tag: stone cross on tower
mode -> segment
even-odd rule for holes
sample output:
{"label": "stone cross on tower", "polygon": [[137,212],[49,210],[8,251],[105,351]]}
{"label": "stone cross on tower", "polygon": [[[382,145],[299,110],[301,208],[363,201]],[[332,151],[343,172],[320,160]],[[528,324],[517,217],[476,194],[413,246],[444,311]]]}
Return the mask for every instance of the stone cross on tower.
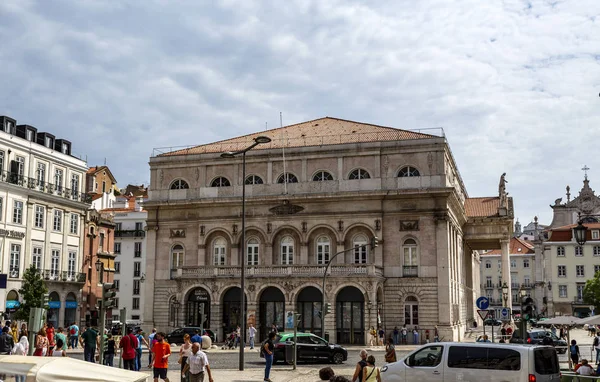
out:
{"label": "stone cross on tower", "polygon": [[586,166],[588,165],[584,165],[584,166],[581,170],[585,171],[584,172],[585,178],[587,181],[587,171],[591,169],[588,167]]}

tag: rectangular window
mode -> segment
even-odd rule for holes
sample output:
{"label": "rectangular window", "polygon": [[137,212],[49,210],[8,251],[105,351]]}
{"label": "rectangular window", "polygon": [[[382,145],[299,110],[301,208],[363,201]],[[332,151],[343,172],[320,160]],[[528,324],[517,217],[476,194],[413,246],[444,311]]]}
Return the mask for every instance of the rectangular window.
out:
{"label": "rectangular window", "polygon": [[79,175],[75,174],[72,174],[71,179],[71,193],[73,198],[76,199],[79,192]]}
{"label": "rectangular window", "polygon": [[135,230],[138,231],[142,231],[143,229],[143,223],[141,222],[136,222],[135,225]]}
{"label": "rectangular window", "polygon": [[226,248],[224,244],[221,244],[215,243],[213,247],[213,261],[214,265],[219,266],[225,265],[225,252]]}
{"label": "rectangular window", "polygon": [[599,240],[600,238],[600,231],[596,230],[592,230],[592,240]]}
{"label": "rectangular window", "polygon": [[584,266],[585,265],[576,265],[576,276],[579,277],[585,277]]}
{"label": "rectangular window", "polygon": [[600,273],[600,265],[594,265],[594,275],[596,275],[599,271]]}
{"label": "rectangular window", "polygon": [[515,268],[517,267],[517,263],[515,259],[511,259],[510,262],[510,266],[511,268]]}
{"label": "rectangular window", "polygon": [[53,230],[55,231],[59,231],[59,233],[62,229],[62,217],[63,212],[60,210],[55,209],[54,211],[53,222]]}
{"label": "rectangular window", "polygon": [[136,297],[135,296],[132,300],[132,309],[135,310],[139,310],[139,309],[140,303],[139,305],[140,299]]}
{"label": "rectangular window", "polygon": [[133,280],[133,295],[139,295],[140,293],[140,280]]}
{"label": "rectangular window", "polygon": [[567,298],[567,285],[559,285],[559,297],[562,298]]}
{"label": "rectangular window", "polygon": [[559,246],[558,248],[557,246],[557,256],[562,257],[566,256],[565,255],[565,248],[563,246]]}
{"label": "rectangular window", "polygon": [[35,228],[44,228],[45,213],[45,209],[43,206],[37,205],[35,207],[35,211],[34,224]]}
{"label": "rectangular window", "polygon": [[115,242],[114,245],[114,253],[116,254],[120,254],[121,252],[121,243],[119,242]]}
{"label": "rectangular window", "polygon": [[487,269],[491,269],[492,266],[490,261],[486,261],[485,264],[485,268]]}
{"label": "rectangular window", "polygon": [[290,243],[282,243],[281,248],[281,264],[284,265],[291,265],[293,264],[294,252],[294,247],[293,242],[288,242]]}
{"label": "rectangular window", "polygon": [[566,277],[566,266],[564,265],[559,265],[558,268],[558,277]]}
{"label": "rectangular window", "polygon": [[[486,348],[471,346],[450,346],[448,354],[448,368],[471,369],[496,370],[504,370],[509,371],[521,369],[521,355],[518,351],[511,349],[495,348],[491,346]],[[497,361],[502,359],[502,363]]]}
{"label": "rectangular window", "polygon": [[68,278],[72,280],[75,277],[76,273],[76,262],[77,252],[72,250],[68,252]]}
{"label": "rectangular window", "polygon": [[120,280],[114,280],[114,285],[116,290],[119,291],[120,287]]}
{"label": "rectangular window", "polygon": [[579,246],[575,247],[575,256],[583,256],[583,247]]}
{"label": "rectangular window", "polygon": [[4,165],[5,153],[4,151],[0,151],[0,173],[3,173],[4,171]]}
{"label": "rectangular window", "polygon": [[22,224],[23,212],[23,203],[24,202],[15,200],[14,202],[13,211],[13,223],[18,224]]}
{"label": "rectangular window", "polygon": [[525,268],[529,268],[530,266],[529,259],[524,259],[523,262],[523,267]]}
{"label": "rectangular window", "polygon": [[121,231],[122,229],[122,223],[118,222],[120,223],[115,223],[115,231]]}
{"label": "rectangular window", "polygon": [[330,245],[328,240],[325,242],[318,242],[317,245],[317,264],[326,264],[329,262],[330,254]]}
{"label": "rectangular window", "polygon": [[9,276],[12,278],[18,278],[19,276],[20,267],[21,245],[19,244],[11,244],[10,261],[10,265],[9,269],[10,271]]}
{"label": "rectangular window", "polygon": [[115,275],[116,274],[120,274],[120,262],[114,262]]}
{"label": "rectangular window", "polygon": [[408,303],[404,305],[405,311],[405,325],[409,326],[418,325],[418,304],[412,304]]}
{"label": "rectangular window", "polygon": [[499,260],[497,261],[498,269],[501,269],[501,260]]}
{"label": "rectangular window", "polygon": [[118,309],[119,307],[119,298],[114,298],[114,309]]}
{"label": "rectangular window", "polygon": [[0,221],[3,221],[4,216],[3,211],[3,198],[0,198]]}
{"label": "rectangular window", "polygon": [[133,276],[136,277],[140,277],[141,273],[141,262],[134,262],[134,272]]}
{"label": "rectangular window", "polygon": [[141,257],[142,249],[142,242],[135,242],[134,245],[134,257],[140,258]]}
{"label": "rectangular window", "polygon": [[354,248],[355,246],[354,251],[355,263],[358,264],[363,264],[367,262],[367,250],[366,246],[363,245],[363,243],[355,243]]}
{"label": "rectangular window", "polygon": [[101,232],[99,235],[99,251],[103,251],[104,245],[104,241],[105,237],[104,233]]}
{"label": "rectangular window", "polygon": [[70,233],[76,235],[78,234],[78,230],[79,216],[78,214],[71,213],[70,216]]}
{"label": "rectangular window", "polygon": [[584,293],[585,284],[579,283],[576,284],[577,292],[577,300],[578,302],[582,302]]}
{"label": "rectangular window", "polygon": [[600,256],[600,246],[594,246],[593,249],[593,255],[596,256]]}
{"label": "rectangular window", "polygon": [[60,258],[60,250],[58,249],[52,249],[51,254],[51,270],[50,268],[51,279],[54,280],[58,279],[59,270]]}
{"label": "rectangular window", "polygon": [[486,287],[488,288],[492,288],[493,286],[492,277],[490,276],[486,276]]}
{"label": "rectangular window", "polygon": [[530,280],[529,276],[524,276],[524,279],[523,284],[527,287],[531,286]]}
{"label": "rectangular window", "polygon": [[33,247],[32,250],[32,264],[36,269],[40,270],[42,269],[41,265],[42,255],[42,247]]}
{"label": "rectangular window", "polygon": [[19,179],[23,179],[25,166],[25,158],[21,156],[16,156],[17,169],[17,173],[19,177]]}
{"label": "rectangular window", "polygon": [[259,259],[259,245],[257,240],[253,239],[252,239],[248,242],[247,247],[247,265],[258,265]]}
{"label": "rectangular window", "polygon": [[61,169],[55,169],[55,173],[54,180],[56,192],[58,194],[62,193],[63,187],[63,170]]}
{"label": "rectangular window", "polygon": [[37,165],[36,174],[36,178],[37,186],[40,191],[44,191],[45,190],[46,180],[46,165],[43,163],[38,163]]}

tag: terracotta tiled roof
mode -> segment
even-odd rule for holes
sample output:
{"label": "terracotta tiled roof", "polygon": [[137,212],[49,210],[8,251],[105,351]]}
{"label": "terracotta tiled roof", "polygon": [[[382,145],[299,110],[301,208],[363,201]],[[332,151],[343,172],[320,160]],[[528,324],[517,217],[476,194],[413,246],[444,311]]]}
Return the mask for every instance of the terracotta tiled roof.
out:
{"label": "terracotta tiled roof", "polygon": [[233,138],[217,142],[165,153],[158,156],[165,156],[210,153],[235,151],[245,148],[258,136],[266,136],[272,139],[270,143],[258,145],[255,149],[276,149],[286,147],[301,147],[330,145],[352,143],[425,139],[437,137],[433,135],[364,123],[329,117],[314,120],[270,130]]}
{"label": "terracotta tiled roof", "polygon": [[[572,229],[578,225],[576,224],[569,225],[553,228],[547,230],[548,234],[548,242],[564,242],[572,240]],[[592,235],[591,230],[600,230],[600,223],[584,223],[583,225],[588,228],[586,235],[586,240],[593,240],[591,236]]]}
{"label": "terracotta tiled roof", "polygon": [[[509,248],[509,254],[533,254],[535,253],[533,245],[519,238],[512,237],[510,241]],[[491,255],[501,255],[501,249],[496,249],[483,253],[482,256]]]}
{"label": "terracotta tiled roof", "polygon": [[498,210],[500,203],[500,197],[476,197],[474,198],[467,198],[465,201],[465,212],[468,217],[485,217],[498,216]]}

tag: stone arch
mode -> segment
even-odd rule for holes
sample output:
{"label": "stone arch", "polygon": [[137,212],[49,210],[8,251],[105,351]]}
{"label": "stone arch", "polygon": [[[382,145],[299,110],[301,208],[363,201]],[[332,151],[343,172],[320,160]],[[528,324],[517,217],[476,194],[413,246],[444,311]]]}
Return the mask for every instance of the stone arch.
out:
{"label": "stone arch", "polygon": [[312,229],[307,235],[308,255],[308,264],[317,264],[317,239],[322,236],[327,236],[329,239],[329,260],[337,251],[337,247],[338,237],[334,229],[327,225],[318,225]]}
{"label": "stone arch", "polygon": [[335,296],[335,316],[342,314],[344,318],[349,318],[349,320],[341,320],[335,317],[336,329],[336,338],[338,343],[343,344],[351,344],[360,345],[365,343],[365,310],[368,305],[368,296],[363,288],[353,283],[349,285],[340,286],[336,291]]}
{"label": "stone arch", "polygon": [[300,284],[295,288],[290,291],[289,296],[289,300],[292,301],[296,301],[297,298],[300,292],[307,287],[311,286],[316,288],[320,291],[322,292],[322,284],[317,283],[308,281],[304,283]]}
{"label": "stone arch", "polygon": [[[365,236],[368,241],[373,237],[376,236],[372,228],[365,224],[361,223],[355,223],[348,227],[344,233],[344,248],[348,248],[348,249],[353,247],[353,241],[355,237],[361,234]],[[344,263],[349,264],[355,263],[355,257],[354,251],[349,251],[344,255],[345,259]],[[374,263],[374,251],[367,247],[367,264],[371,264]]]}
{"label": "stone arch", "polygon": [[[246,228],[246,232],[245,236],[246,244],[252,237],[257,238],[259,251],[258,258],[258,265],[265,265],[269,263],[266,256],[267,248],[270,244],[267,239],[267,234],[260,228],[256,226],[251,226]],[[238,244],[238,248],[240,248],[242,253],[246,255],[245,245],[242,242],[242,237],[241,232],[238,232],[236,239]],[[243,260],[246,261],[246,259]]]}
{"label": "stone arch", "polygon": [[276,232],[273,234],[272,247],[272,263],[277,265],[281,264],[281,254],[280,243],[282,238],[286,236],[291,236],[294,240],[294,264],[299,263],[300,248],[303,242],[303,237],[300,231],[296,228],[292,226],[287,225],[278,228]]}
{"label": "stone arch", "polygon": [[233,237],[230,233],[230,232],[226,230],[221,227],[217,227],[210,230],[205,233],[204,240],[201,244],[208,245],[209,245],[209,241],[212,240],[213,236],[216,234],[221,234],[225,237],[228,242],[228,243],[232,243],[235,241]]}
{"label": "stone arch", "polygon": [[278,289],[279,289],[286,299],[287,302],[288,298],[288,294],[284,288],[277,284],[276,283],[268,282],[269,283],[265,283],[258,288],[257,289],[254,296],[252,297],[255,297],[255,301],[260,301],[260,298],[263,292],[267,289],[271,287]]}
{"label": "stone arch", "polygon": [[421,303],[425,297],[424,295],[424,291],[418,287],[414,286],[404,286],[406,287],[401,287],[398,294],[399,301],[405,301],[407,297],[412,296],[416,298],[419,303]]}
{"label": "stone arch", "polygon": [[217,238],[222,237],[226,242],[225,259],[225,265],[231,265],[232,253],[232,249],[233,243],[232,238],[226,230],[219,228],[211,230],[207,234],[205,240],[205,265],[213,265],[213,243]]}
{"label": "stone arch", "polygon": [[335,300],[342,289],[349,286],[354,287],[355,287],[360,290],[364,297],[365,304],[371,301],[370,297],[367,290],[364,286],[359,283],[353,282],[343,282],[335,287],[331,292],[327,292],[327,297],[326,301],[327,301],[331,300],[333,295],[333,300]]}
{"label": "stone arch", "polygon": [[191,182],[187,179],[184,177],[174,177],[176,178],[172,178],[169,182],[168,180],[168,189],[173,189],[171,188],[176,181],[182,181],[186,183],[187,185],[188,186],[182,189],[189,189],[191,184]]}

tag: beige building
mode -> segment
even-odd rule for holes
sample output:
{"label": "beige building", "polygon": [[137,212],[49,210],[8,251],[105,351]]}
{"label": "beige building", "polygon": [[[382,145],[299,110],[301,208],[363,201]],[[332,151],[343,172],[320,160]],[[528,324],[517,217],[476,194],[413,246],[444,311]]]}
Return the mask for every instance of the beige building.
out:
{"label": "beige building", "polygon": [[[144,324],[166,330],[183,325],[202,325],[216,331],[220,339],[240,322],[240,263],[246,261],[247,322],[255,324],[262,340],[273,322],[283,330],[288,312],[295,311],[303,315],[299,329],[322,335],[320,318],[324,265],[340,251],[348,251],[334,258],[325,285],[325,300],[333,307],[325,319],[325,330],[332,341],[348,344],[365,344],[367,328],[380,324],[388,331],[403,324],[421,329],[423,342],[437,324],[444,340],[458,340],[475,319],[474,301],[479,292],[479,257],[476,250],[501,248],[508,268],[508,247],[513,225],[512,199],[507,197],[502,176],[497,197],[469,199],[443,131],[415,132],[331,118],[324,118],[285,127],[176,151],[158,153],[150,159],[151,180],[147,210],[147,258]],[[220,153],[247,148],[261,134],[273,140],[246,153],[246,179],[242,179],[241,158],[223,159]],[[241,185],[246,184],[246,242],[241,244]],[[359,248],[376,236],[380,241],[378,248]]]}

